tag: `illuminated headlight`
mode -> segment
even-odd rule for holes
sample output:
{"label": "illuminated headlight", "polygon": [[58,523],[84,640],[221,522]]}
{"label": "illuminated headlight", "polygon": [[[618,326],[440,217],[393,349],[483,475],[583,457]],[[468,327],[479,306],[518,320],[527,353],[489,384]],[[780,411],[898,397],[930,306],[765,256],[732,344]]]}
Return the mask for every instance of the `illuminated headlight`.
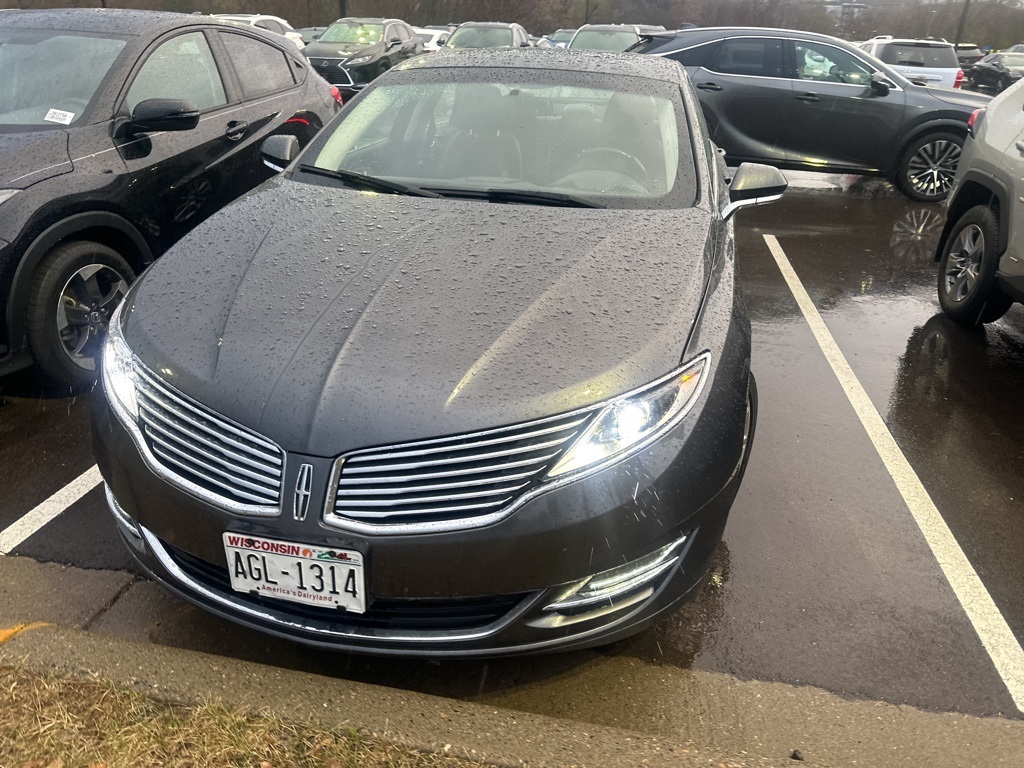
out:
{"label": "illuminated headlight", "polygon": [[108,330],[102,353],[102,382],[108,400],[122,419],[135,421],[138,416],[133,355],[124,338],[121,328],[121,316],[127,301],[122,301],[110,319]]}
{"label": "illuminated headlight", "polygon": [[588,428],[548,473],[549,479],[605,465],[647,445],[679,422],[698,397],[709,369],[710,353],[705,353],[680,369],[639,390],[617,399],[603,409]]}
{"label": "illuminated headlight", "polygon": [[371,55],[366,55],[349,59],[345,63],[346,66],[353,65],[357,65],[364,64],[372,60],[373,56]]}

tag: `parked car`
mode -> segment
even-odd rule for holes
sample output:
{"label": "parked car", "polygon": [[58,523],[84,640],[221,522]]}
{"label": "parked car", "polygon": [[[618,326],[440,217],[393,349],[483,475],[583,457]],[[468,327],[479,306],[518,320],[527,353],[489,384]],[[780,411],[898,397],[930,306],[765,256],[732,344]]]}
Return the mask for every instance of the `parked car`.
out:
{"label": "parked car", "polygon": [[1011,46],[1003,51],[1005,53],[1024,53],[1024,43]]}
{"label": "parked car", "polygon": [[637,43],[642,35],[665,30],[662,26],[613,24],[586,24],[578,29],[566,47],[576,49],[614,51],[624,51]]}
{"label": "parked car", "polygon": [[982,87],[991,88],[998,92],[1004,91],[1019,80],[1024,74],[1024,53],[994,53],[985,57],[975,64],[967,74],[968,80],[972,87]]}
{"label": "parked car", "polygon": [[976,113],[949,198],[946,221],[935,254],[939,263],[938,296],[943,311],[959,323],[971,326],[995,321],[1004,315],[1015,302],[1024,302],[1024,218],[1019,201],[1024,197],[1024,144],[1021,140],[1021,114],[1024,109],[1024,87],[1018,83],[995,98],[987,108]]}
{"label": "parked car", "polygon": [[414,27],[413,30],[417,35],[423,45],[424,52],[435,53],[446,43],[450,33],[444,29],[433,29]]}
{"label": "parked car", "polygon": [[196,15],[89,9],[66,9],[58,11],[7,11],[0,29],[0,240],[0,294],[4,313],[0,325],[0,374],[35,364],[44,379],[60,387],[88,385],[95,378],[96,358],[107,321],[135,276],[185,233],[222,206],[261,183],[272,174],[257,163],[259,143],[270,134],[290,134],[304,145],[339,108],[326,82],[311,73],[295,47],[278,36]]}
{"label": "parked car", "polygon": [[450,49],[465,48],[469,49],[486,48],[531,47],[528,33],[521,25],[514,23],[488,22],[467,22],[462,24],[452,32],[445,46]]}
{"label": "parked car", "polygon": [[257,27],[285,37],[295,43],[298,48],[303,48],[305,44],[302,34],[292,28],[288,22],[280,17],[260,14],[214,14],[213,16],[224,21]]}
{"label": "parked car", "polygon": [[891,36],[879,36],[860,44],[860,47],[912,81],[924,85],[952,88],[960,88],[964,78],[964,73],[953,45],[944,41],[908,39],[895,39]]}
{"label": "parked car", "polygon": [[561,48],[569,47],[568,45],[576,31],[576,29],[565,28],[559,29],[549,35],[546,36],[553,46]]}
{"label": "parked car", "polygon": [[304,44],[307,45],[319,39],[319,38],[328,27],[322,26],[315,26],[298,29],[295,31],[301,35]]}
{"label": "parked car", "polygon": [[[279,136],[264,145],[266,159],[289,170],[209,221],[139,279],[115,320],[105,349],[102,392],[94,398],[94,447],[113,517],[130,550],[149,574],[189,601],[239,623],[315,646],[384,654],[439,656],[502,655],[595,646],[639,631],[695,594],[711,562],[747,462],[756,420],[756,397],[750,373],[750,326],[738,291],[731,216],[737,208],[778,198],[787,184],[779,170],[742,165],[727,185],[724,165],[706,135],[691,86],[679,66],[650,57],[529,50],[443,52],[400,65],[376,81],[303,152]],[[560,125],[576,112],[596,118],[591,134]],[[545,248],[523,248],[544,231]]]}
{"label": "parked car", "polygon": [[529,38],[529,42],[533,47],[550,49],[557,47],[546,37],[541,37],[530,35]]}
{"label": "parked car", "polygon": [[411,26],[398,19],[372,18],[343,18],[333,23],[316,42],[306,47],[303,52],[319,75],[348,94],[357,92],[393,66],[423,52],[424,45]]}
{"label": "parked car", "polygon": [[648,36],[631,51],[672,58],[684,65],[694,82],[714,141],[725,150],[730,164],[752,161],[769,163],[783,168],[877,175],[891,179],[907,196],[920,201],[943,200],[951,185],[971,112],[988,103],[988,96],[957,90],[916,86],[896,71],[852,45],[832,37],[799,31],[756,28],[700,28]]}
{"label": "parked car", "polygon": [[957,58],[961,68],[966,72],[978,61],[982,59],[985,55],[975,43],[961,43],[954,46]]}

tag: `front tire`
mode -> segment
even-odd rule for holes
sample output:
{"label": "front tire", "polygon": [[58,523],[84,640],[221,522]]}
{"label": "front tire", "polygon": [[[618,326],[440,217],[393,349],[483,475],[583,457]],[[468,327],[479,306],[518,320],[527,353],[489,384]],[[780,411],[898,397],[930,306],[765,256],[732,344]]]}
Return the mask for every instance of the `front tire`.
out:
{"label": "front tire", "polygon": [[44,258],[34,275],[29,297],[26,322],[29,343],[39,372],[44,382],[63,391],[74,391],[91,386],[97,375],[100,351],[109,319],[135,277],[134,271],[121,255],[109,247],[90,241],[73,241],[56,246]]}
{"label": "front tire", "polygon": [[904,152],[898,168],[896,183],[904,194],[911,199],[922,202],[935,202],[945,199],[952,185],[964,140],[962,136],[946,132],[928,134],[915,140],[909,144]]}
{"label": "front tire", "polygon": [[940,262],[938,280],[938,299],[945,314],[958,323],[970,327],[995,321],[1004,315],[1013,303],[1011,299],[996,289],[995,284],[998,267],[998,220],[989,206],[977,206],[967,211],[956,223],[946,242]]}

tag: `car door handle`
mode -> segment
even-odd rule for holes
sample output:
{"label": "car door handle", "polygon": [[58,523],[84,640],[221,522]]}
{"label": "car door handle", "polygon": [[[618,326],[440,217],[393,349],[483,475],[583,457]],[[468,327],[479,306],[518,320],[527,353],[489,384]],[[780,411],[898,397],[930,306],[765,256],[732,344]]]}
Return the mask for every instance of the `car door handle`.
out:
{"label": "car door handle", "polygon": [[1018,152],[1024,155],[1024,141],[1017,141],[1015,145]]}
{"label": "car door handle", "polygon": [[706,83],[701,83],[696,85],[697,89],[708,91],[722,91],[723,87],[712,82],[708,82]]}
{"label": "car door handle", "polygon": [[817,94],[812,92],[808,92],[801,95],[796,96],[795,98],[804,102],[811,103],[816,102],[820,102],[821,98]]}
{"label": "car door handle", "polygon": [[224,134],[226,138],[232,141],[237,141],[243,139],[249,128],[248,122],[233,121],[228,124]]}

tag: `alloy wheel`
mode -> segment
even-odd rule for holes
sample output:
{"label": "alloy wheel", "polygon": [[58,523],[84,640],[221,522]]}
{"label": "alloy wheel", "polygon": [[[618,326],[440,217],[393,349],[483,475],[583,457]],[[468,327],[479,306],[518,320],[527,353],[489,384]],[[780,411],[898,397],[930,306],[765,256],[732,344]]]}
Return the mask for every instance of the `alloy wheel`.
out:
{"label": "alloy wheel", "polygon": [[968,224],[959,234],[950,248],[944,276],[944,285],[946,293],[953,301],[960,302],[965,300],[971,293],[978,280],[979,270],[985,247],[985,237],[981,228],[975,224]]}
{"label": "alloy wheel", "polygon": [[76,271],[65,284],[56,308],[56,326],[64,351],[75,365],[86,370],[95,370],[102,342],[111,316],[128,289],[128,284],[124,277],[111,267],[100,264],[90,264]]}
{"label": "alloy wheel", "polygon": [[961,148],[956,142],[945,139],[937,139],[921,146],[910,159],[907,171],[907,180],[913,189],[920,194],[928,196],[938,196],[947,194],[952,185],[961,153]]}

